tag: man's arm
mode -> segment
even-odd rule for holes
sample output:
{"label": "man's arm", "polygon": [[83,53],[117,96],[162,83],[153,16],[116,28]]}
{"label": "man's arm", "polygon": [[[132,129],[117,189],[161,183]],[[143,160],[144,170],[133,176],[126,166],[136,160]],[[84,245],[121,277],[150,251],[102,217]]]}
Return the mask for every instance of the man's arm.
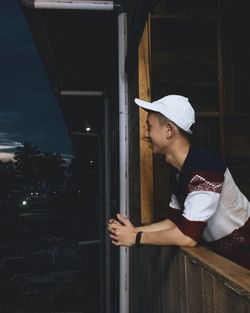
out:
{"label": "man's arm", "polygon": [[[190,237],[183,234],[177,226],[172,222],[171,222],[174,226],[171,228],[158,231],[150,231],[144,232],[142,227],[141,228],[143,232],[141,238],[141,244],[144,245],[150,244],[153,245],[172,245],[193,247],[197,245],[197,242]],[[128,219],[124,219],[122,224],[118,222],[111,225],[113,227],[109,226],[110,238],[112,239],[112,243],[117,246],[133,246],[135,243],[136,235],[138,231],[131,224]]]}
{"label": "man's arm", "polygon": [[173,228],[169,229],[160,231],[150,232],[143,232],[141,238],[140,243],[143,245],[151,244],[152,245],[175,245],[180,246],[193,247],[197,245],[196,241],[190,237],[183,234],[177,226]]}
{"label": "man's arm", "polygon": [[167,219],[165,219],[165,220],[148,225],[144,226],[135,227],[137,233],[138,232],[140,231],[145,232],[153,232],[165,230],[173,228],[176,226],[171,220]]}
{"label": "man's arm", "polygon": [[117,224],[117,221],[123,225],[128,224],[126,225],[130,224],[130,227],[133,228],[136,233],[140,231],[147,232],[161,231],[164,230],[173,228],[176,226],[172,221],[168,219],[148,225],[144,226],[134,227],[129,220],[125,217],[119,214],[117,214],[117,220],[111,219],[109,222],[110,227],[113,224]]}

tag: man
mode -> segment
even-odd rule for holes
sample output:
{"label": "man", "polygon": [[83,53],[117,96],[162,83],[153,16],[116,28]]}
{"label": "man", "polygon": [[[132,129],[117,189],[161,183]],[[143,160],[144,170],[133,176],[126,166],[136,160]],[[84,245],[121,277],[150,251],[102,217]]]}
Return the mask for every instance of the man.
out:
{"label": "man", "polygon": [[152,244],[157,245],[172,245],[194,247],[199,243],[205,241],[207,245],[217,252],[243,266],[250,269],[250,203],[237,187],[227,167],[214,154],[194,147],[190,144],[189,136],[192,132],[191,127],[195,122],[195,113],[188,99],[178,95],[170,95],[151,103],[139,99],[135,99],[136,104],[148,111],[147,122],[147,129],[145,135],[149,145],[154,153],[163,154],[167,163],[172,166],[171,185],[173,191],[167,218],[163,221],[146,226],[134,227],[128,219],[118,214],[116,219],[111,219],[108,224],[108,228],[113,244],[117,246],[127,246]]}

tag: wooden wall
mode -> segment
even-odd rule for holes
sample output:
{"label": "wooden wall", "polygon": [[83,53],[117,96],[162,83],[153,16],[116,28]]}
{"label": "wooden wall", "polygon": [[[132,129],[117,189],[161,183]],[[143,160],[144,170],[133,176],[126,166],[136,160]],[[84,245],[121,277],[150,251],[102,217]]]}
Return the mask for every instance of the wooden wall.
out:
{"label": "wooden wall", "polygon": [[[231,0],[214,0],[207,3],[195,0],[190,1],[178,0],[163,0],[157,2],[151,13],[151,89],[152,101],[168,94],[181,94],[188,97],[196,112],[196,123],[192,140],[192,144],[219,154],[229,168],[240,190],[250,199],[250,178],[249,174],[250,162],[250,94],[249,90],[250,82],[250,40],[245,37],[245,32],[250,26],[248,15],[247,2],[243,2],[241,6]],[[159,200],[162,193],[166,193],[164,203],[169,199],[170,194],[164,185],[158,184],[154,191],[156,201],[154,214],[155,218],[162,216],[164,212],[164,207]],[[154,182],[158,180],[167,181],[168,175],[164,165],[158,157],[154,157]]]}
{"label": "wooden wall", "polygon": [[[153,100],[170,93],[184,93],[188,96],[198,112],[196,133],[193,141],[199,146],[222,154],[228,163],[239,186],[250,199],[250,180],[249,170],[250,154],[249,135],[250,119],[248,98],[242,96],[240,87],[236,83],[243,66],[249,67],[250,62],[242,62],[247,58],[241,58],[241,51],[231,40],[233,31],[227,24],[227,18],[231,23],[237,5],[232,1],[213,0],[205,5],[200,1],[169,0],[160,2],[151,16],[152,44],[152,54],[151,91]],[[250,312],[250,272],[205,248],[181,249],[174,247],[161,247],[147,246],[137,249],[132,247],[130,255],[130,313],[239,313]],[[140,183],[139,117],[138,110],[134,103],[134,97],[139,95],[136,93],[138,73],[128,79],[133,90],[130,89],[130,109],[129,113],[130,127],[130,216],[135,225],[141,221],[141,206]],[[153,161],[154,187],[154,219],[163,218],[168,205],[170,192],[167,188],[168,184],[168,169],[161,156],[155,156]],[[225,24],[221,23],[220,6],[222,2],[225,12]],[[178,36],[180,29],[190,30],[188,36]],[[201,23],[204,27],[201,36],[195,36]],[[242,29],[236,25],[238,29],[234,31],[234,38],[240,38],[238,34]],[[247,84],[250,79],[244,71]],[[242,20],[238,11],[237,20]],[[237,69],[236,73],[232,73],[232,68]],[[244,94],[249,90],[244,87]],[[189,67],[191,61],[193,66]],[[245,44],[245,48],[250,48]]]}

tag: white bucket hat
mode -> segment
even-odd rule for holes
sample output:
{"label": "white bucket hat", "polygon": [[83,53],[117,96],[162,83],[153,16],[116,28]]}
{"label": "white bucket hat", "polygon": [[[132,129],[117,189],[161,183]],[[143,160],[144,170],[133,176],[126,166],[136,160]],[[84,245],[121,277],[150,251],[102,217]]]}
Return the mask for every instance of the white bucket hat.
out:
{"label": "white bucket hat", "polygon": [[195,113],[193,108],[190,103],[188,98],[178,95],[169,95],[162,98],[151,103],[146,101],[135,98],[135,103],[139,106],[147,110],[158,112],[160,113],[173,122],[182,129],[191,134],[192,133],[191,128],[190,130],[191,125],[195,123]]}

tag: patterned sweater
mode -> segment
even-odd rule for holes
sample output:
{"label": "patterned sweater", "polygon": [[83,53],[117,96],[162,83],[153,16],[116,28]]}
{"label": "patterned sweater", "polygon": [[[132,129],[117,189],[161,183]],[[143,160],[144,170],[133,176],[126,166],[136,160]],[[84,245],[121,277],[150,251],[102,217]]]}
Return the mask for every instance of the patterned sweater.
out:
{"label": "patterned sweater", "polygon": [[171,184],[173,192],[168,213],[168,218],[174,222],[184,234],[192,238],[198,242],[203,238],[206,242],[212,242],[227,236],[237,229],[242,228],[249,218],[250,214],[250,203],[241,192],[235,183],[228,168],[214,154],[191,146],[180,173],[175,169],[172,170],[171,177]]}

